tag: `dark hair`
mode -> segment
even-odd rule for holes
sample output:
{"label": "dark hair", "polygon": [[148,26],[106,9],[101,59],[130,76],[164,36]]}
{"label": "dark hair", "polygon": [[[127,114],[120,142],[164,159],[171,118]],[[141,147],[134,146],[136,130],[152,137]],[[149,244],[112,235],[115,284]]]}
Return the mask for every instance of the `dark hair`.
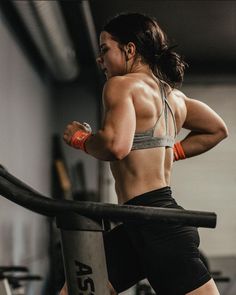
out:
{"label": "dark hair", "polygon": [[112,35],[113,39],[117,41],[121,45],[125,45],[132,41],[135,44],[137,53],[141,56],[142,61],[148,64],[154,73],[158,78],[167,82],[172,87],[182,83],[186,64],[181,56],[172,50],[175,46],[169,47],[169,43],[166,35],[162,30],[155,19],[155,18],[138,13],[125,13],[123,14],[119,14],[108,21],[103,28],[103,31],[105,31]]}

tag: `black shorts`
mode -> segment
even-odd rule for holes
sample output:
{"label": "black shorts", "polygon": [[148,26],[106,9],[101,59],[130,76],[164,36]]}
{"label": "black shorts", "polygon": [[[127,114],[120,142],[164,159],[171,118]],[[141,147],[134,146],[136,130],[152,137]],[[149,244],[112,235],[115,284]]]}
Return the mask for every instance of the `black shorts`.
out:
{"label": "black shorts", "polygon": [[[183,295],[201,286],[211,279],[210,274],[200,259],[198,247],[200,242],[197,228],[175,224],[173,225],[142,222],[138,223],[125,222],[104,234],[104,242],[109,279],[115,290],[119,293],[131,287],[141,280],[147,278],[155,292],[159,295]],[[126,203],[129,205],[137,205],[157,207],[176,208],[184,209],[178,205],[171,196],[171,191],[170,187],[158,189],[133,198]]]}

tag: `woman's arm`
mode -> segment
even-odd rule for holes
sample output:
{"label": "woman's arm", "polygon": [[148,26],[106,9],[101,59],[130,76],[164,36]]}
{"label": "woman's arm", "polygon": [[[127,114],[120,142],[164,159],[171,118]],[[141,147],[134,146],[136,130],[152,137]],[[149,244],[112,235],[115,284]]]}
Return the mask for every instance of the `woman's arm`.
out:
{"label": "woman's arm", "polygon": [[[120,160],[127,156],[131,149],[136,126],[136,118],[131,91],[132,89],[132,83],[126,77],[117,77],[110,78],[105,84],[103,93],[104,111],[104,120],[102,128],[96,133],[86,139],[85,146],[86,152],[98,159],[108,161]],[[79,130],[87,132],[84,126],[78,122],[73,122],[67,126],[64,135],[64,140],[71,146],[71,140],[74,134]]]}
{"label": "woman's arm", "polygon": [[220,116],[204,103],[196,100],[185,97],[184,99],[187,111],[185,121],[182,127],[192,131],[181,141],[181,143],[186,157],[192,157],[200,154],[205,152],[209,150],[215,146],[221,141],[228,136],[228,131],[226,125]]}

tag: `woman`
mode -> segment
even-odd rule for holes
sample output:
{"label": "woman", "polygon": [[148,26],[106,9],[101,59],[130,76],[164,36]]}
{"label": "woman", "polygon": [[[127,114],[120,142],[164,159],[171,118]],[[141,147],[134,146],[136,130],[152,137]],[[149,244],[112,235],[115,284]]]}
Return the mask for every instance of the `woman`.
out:
{"label": "woman", "polygon": [[[115,187],[119,203],[147,206],[153,206],[173,208],[181,208],[171,196],[170,181],[173,161],[187,158],[201,154],[212,148],[227,136],[227,127],[221,118],[205,104],[187,97],[180,91],[175,88],[183,81],[185,64],[179,55],[170,47],[166,36],[153,18],[137,13],[117,15],[106,24],[100,36],[100,43],[101,53],[97,60],[105,74],[107,79],[103,90],[104,113],[103,128],[93,135],[88,125],[77,122],[73,122],[67,126],[64,135],[64,140],[70,145],[85,151],[99,160],[110,161],[111,170],[115,180]],[[109,280],[116,292],[121,292],[133,285],[143,278],[147,278],[157,294],[164,295],[214,295],[219,294],[215,284],[210,275],[199,258],[199,236],[196,228],[178,225],[142,224],[138,225],[126,223],[115,228],[104,236],[104,241],[107,261]],[[175,138],[182,127],[190,130],[189,135],[180,142],[174,144]]]}

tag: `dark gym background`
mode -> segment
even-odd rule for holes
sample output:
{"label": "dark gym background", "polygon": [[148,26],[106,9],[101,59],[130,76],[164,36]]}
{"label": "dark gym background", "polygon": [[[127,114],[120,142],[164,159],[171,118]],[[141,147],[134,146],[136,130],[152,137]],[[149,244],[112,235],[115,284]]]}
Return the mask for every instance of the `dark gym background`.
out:
{"label": "dark gym background", "polygon": [[[230,277],[230,282],[218,283],[223,295],[235,294],[234,287],[236,272],[236,203],[235,194],[236,178],[235,157],[236,135],[236,98],[236,1],[161,1],[141,0],[39,1],[0,1],[0,164],[5,166],[10,172],[47,196],[61,197],[82,196],[81,192],[86,191],[88,198],[108,202],[115,202],[113,183],[106,164],[101,163],[85,154],[71,149],[64,145],[61,138],[65,125],[72,120],[87,121],[95,131],[99,128],[101,120],[101,92],[104,78],[96,66],[95,59],[98,52],[98,36],[103,24],[107,18],[120,12],[129,11],[143,12],[155,16],[162,27],[168,34],[172,44],[178,44],[178,51],[183,54],[189,65],[182,89],[187,95],[205,102],[218,112],[225,120],[230,132],[229,138],[207,154],[175,164],[172,186],[176,198],[185,208],[218,212],[218,224],[215,230],[201,230],[202,243],[201,248],[209,259],[213,268]],[[48,274],[50,253],[50,224],[48,220],[0,198],[0,265],[20,264],[28,266],[33,273],[40,275],[45,279],[41,282],[33,282],[27,285],[27,295],[48,295],[43,292]],[[58,176],[55,164],[58,159],[63,163],[67,176],[67,183],[63,187]]]}

